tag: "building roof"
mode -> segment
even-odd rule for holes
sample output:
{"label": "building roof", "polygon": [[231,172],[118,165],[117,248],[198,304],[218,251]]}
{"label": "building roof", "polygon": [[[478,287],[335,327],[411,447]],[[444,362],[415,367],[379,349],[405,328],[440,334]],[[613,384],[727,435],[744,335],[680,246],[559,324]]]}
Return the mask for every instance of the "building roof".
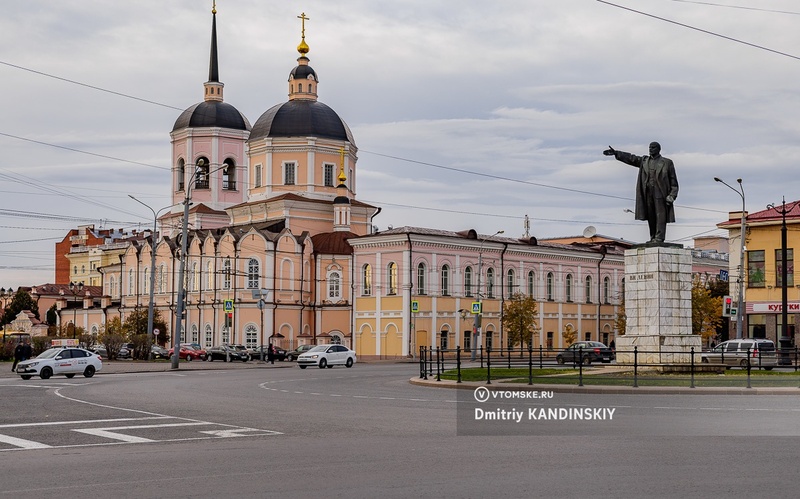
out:
{"label": "building roof", "polygon": [[239,130],[248,130],[252,127],[246,117],[233,106],[224,102],[214,101],[205,101],[196,104],[188,108],[179,116],[174,125],[173,131],[185,128],[223,128]]}
{"label": "building roof", "polygon": [[353,136],[349,128],[333,109],[321,102],[310,100],[291,100],[274,106],[261,115],[252,128],[248,141],[250,142],[268,137],[315,137],[346,141],[355,145]]}
{"label": "building roof", "polygon": [[336,232],[330,232],[317,234],[311,237],[314,248],[314,252],[318,254],[328,254],[351,255],[353,252],[353,247],[346,241],[351,238],[358,237],[355,233],[347,231],[340,231]]}

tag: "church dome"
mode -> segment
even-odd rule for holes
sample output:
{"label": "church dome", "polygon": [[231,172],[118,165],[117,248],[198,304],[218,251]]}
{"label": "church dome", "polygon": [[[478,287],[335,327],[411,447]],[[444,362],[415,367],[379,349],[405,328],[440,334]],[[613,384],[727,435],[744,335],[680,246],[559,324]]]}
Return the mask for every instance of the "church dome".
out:
{"label": "church dome", "polygon": [[316,100],[291,100],[272,107],[263,114],[256,122],[251,131],[248,142],[269,137],[306,137],[310,136],[345,141],[355,144],[351,131],[344,121],[330,107]]}
{"label": "church dome", "polygon": [[173,128],[173,131],[184,128],[207,127],[215,127],[239,130],[249,130],[251,127],[248,119],[232,105],[219,101],[205,101],[194,105],[187,109],[178,117]]}

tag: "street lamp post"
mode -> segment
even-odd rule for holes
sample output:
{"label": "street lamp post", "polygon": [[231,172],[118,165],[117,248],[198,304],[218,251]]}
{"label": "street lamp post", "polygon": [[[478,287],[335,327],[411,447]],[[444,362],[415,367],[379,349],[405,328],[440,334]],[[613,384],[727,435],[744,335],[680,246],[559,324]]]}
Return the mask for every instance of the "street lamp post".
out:
{"label": "street lamp post", "polygon": [[[0,296],[3,300],[3,311],[8,304],[9,297],[13,296],[13,288],[9,288],[7,291],[5,288],[0,288]],[[3,344],[2,348],[5,349],[6,337],[6,327],[7,323],[3,323]]]}
{"label": "street lamp post", "polygon": [[76,331],[77,325],[76,323],[77,305],[74,303],[77,302],[77,297],[82,291],[84,286],[83,282],[76,283],[71,281],[69,285],[69,289],[73,296],[73,334],[72,336],[74,340],[76,336]]}
{"label": "street lamp post", "polygon": [[791,344],[783,344],[791,338],[788,332],[788,299],[787,282],[788,278],[787,259],[787,236],[786,215],[793,210],[797,203],[788,209],[786,208],[785,197],[781,206],[781,210],[778,210],[774,204],[767,205],[767,208],[774,210],[782,215],[781,236],[781,267],[782,309],[781,315],[782,323],[780,342],[780,347],[789,347]]}
{"label": "street lamp post", "polygon": [[488,236],[482,239],[479,248],[478,273],[477,278],[477,299],[479,306],[477,313],[474,313],[473,334],[474,343],[471,349],[471,360],[475,362],[476,356],[476,351],[477,347],[480,343],[482,307],[481,285],[482,263],[482,250],[486,241],[497,235],[504,233],[504,230],[499,230],[491,236]]}
{"label": "street lamp post", "polygon": [[210,182],[210,178],[211,174],[229,166],[225,164],[213,170],[207,171],[203,159],[200,159],[195,166],[195,170],[191,176],[185,188],[185,195],[183,203],[183,216],[179,271],[178,278],[178,290],[175,317],[176,331],[173,333],[175,338],[173,342],[174,348],[171,366],[172,369],[179,369],[179,359],[181,336],[183,329],[182,324],[184,319],[186,291],[184,281],[187,252],[188,227],[189,211],[191,200],[191,187],[198,174],[202,174],[206,176],[205,182]]}
{"label": "street lamp post", "polygon": [[149,357],[150,345],[150,337],[153,333],[154,311],[154,291],[155,277],[156,255],[156,244],[158,239],[157,224],[158,214],[164,210],[172,207],[172,205],[162,208],[157,211],[132,195],[129,195],[130,198],[148,208],[153,214],[154,221],[152,234],[150,275],[149,292],[148,321],[147,328],[147,351]]}
{"label": "street lamp post", "polygon": [[738,283],[738,298],[736,318],[737,324],[736,338],[739,339],[743,338],[743,316],[745,312],[744,307],[743,295],[744,275],[746,219],[745,195],[741,178],[737,178],[737,182],[739,186],[738,190],[734,188],[719,178],[714,176],[714,180],[721,183],[738,194],[742,200],[740,239],[740,257]]}

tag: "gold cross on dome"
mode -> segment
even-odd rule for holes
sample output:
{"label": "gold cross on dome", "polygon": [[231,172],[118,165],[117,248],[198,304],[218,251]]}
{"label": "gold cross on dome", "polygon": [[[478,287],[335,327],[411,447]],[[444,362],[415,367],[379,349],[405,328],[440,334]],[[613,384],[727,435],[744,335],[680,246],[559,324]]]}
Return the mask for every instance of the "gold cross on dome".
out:
{"label": "gold cross on dome", "polygon": [[296,17],[300,19],[301,19],[301,35],[303,39],[305,35],[305,22],[306,20],[310,20],[311,19],[307,17],[304,12],[299,16]]}

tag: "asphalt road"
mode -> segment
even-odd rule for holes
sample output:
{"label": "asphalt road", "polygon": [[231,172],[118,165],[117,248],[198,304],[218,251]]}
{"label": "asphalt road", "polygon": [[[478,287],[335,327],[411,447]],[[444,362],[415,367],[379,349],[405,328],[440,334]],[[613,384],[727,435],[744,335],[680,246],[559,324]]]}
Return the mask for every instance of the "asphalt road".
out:
{"label": "asphalt road", "polygon": [[[103,375],[92,378],[0,379],[0,459],[3,471],[1,497],[194,497],[587,497],[772,497],[796,495],[791,464],[797,457],[800,397],[791,395],[726,396],[614,394],[538,393],[549,398],[476,401],[472,391],[412,386],[408,380],[418,372],[415,364],[358,364],[351,369],[237,368]],[[520,421],[477,419],[475,408],[487,413],[524,413]],[[595,419],[557,420],[538,418],[543,414],[588,414]]]}

